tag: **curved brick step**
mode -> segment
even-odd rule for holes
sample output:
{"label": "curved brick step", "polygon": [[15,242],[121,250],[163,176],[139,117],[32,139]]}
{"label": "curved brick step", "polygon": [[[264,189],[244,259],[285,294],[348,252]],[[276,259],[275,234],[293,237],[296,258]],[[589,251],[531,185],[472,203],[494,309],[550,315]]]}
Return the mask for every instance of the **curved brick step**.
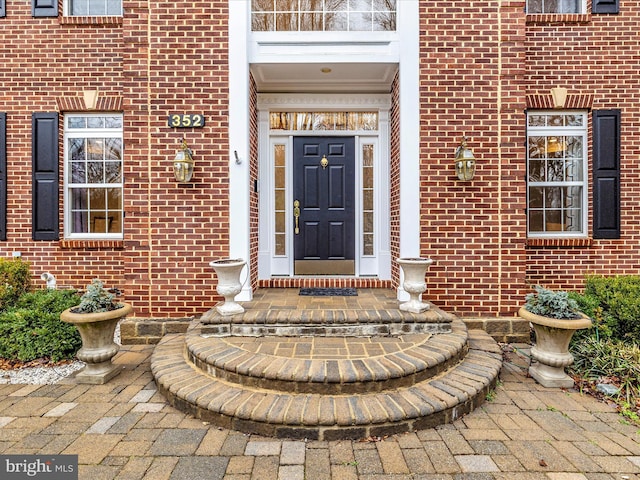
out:
{"label": "curved brick step", "polygon": [[[336,394],[373,392],[409,386],[437,375],[461,361],[467,353],[467,330],[463,322],[456,319],[452,324],[452,333],[436,335],[413,335],[414,342],[406,342],[406,348],[399,348],[395,351],[376,355],[361,355],[356,359],[344,354],[343,358],[304,358],[261,353],[255,349],[243,348],[243,340],[202,336],[202,328],[198,326],[189,330],[186,335],[187,359],[199,369],[212,376],[237,384],[286,392]],[[255,339],[245,339],[250,345]],[[297,339],[308,342],[313,339]],[[398,345],[389,341],[387,345]],[[358,342],[354,338],[348,342]]]}
{"label": "curved brick step", "polygon": [[252,433],[283,438],[301,438],[325,440],[340,439],[355,439],[417,430],[452,421],[471,411],[483,402],[489,390],[494,387],[502,364],[499,346],[483,332],[471,331],[469,337],[470,350],[463,361],[439,376],[409,386],[387,391],[353,395],[345,394],[291,393],[244,386],[213,377],[197,369],[185,359],[186,349],[184,335],[167,336],[157,345],[151,360],[152,372],[159,389],[173,406],[196,417],[222,427]]}
{"label": "curved brick step", "polygon": [[456,317],[445,312],[431,303],[429,310],[419,314],[402,311],[397,308],[397,300],[391,307],[367,310],[366,308],[338,308],[330,304],[323,305],[321,299],[316,306],[325,308],[308,309],[290,309],[254,308],[248,309],[243,313],[230,316],[220,315],[215,308],[208,311],[199,319],[202,324],[202,334],[214,336],[395,336],[403,334],[447,333],[451,331],[451,323]]}

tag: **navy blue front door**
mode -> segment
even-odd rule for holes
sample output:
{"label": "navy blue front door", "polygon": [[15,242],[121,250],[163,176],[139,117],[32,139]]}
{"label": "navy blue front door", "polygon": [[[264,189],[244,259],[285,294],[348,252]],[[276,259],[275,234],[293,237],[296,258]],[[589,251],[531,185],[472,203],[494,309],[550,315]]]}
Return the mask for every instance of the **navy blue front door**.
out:
{"label": "navy blue front door", "polygon": [[355,141],[353,137],[294,137],[294,160],[293,172],[294,180],[294,258],[294,274],[299,275],[355,275]]}

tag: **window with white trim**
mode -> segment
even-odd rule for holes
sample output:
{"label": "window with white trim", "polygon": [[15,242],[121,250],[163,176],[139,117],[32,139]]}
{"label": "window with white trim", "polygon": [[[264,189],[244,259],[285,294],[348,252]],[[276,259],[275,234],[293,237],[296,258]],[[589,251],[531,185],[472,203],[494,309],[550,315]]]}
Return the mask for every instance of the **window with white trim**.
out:
{"label": "window with white trim", "polygon": [[527,113],[527,199],[528,233],[530,237],[585,236],[587,232],[587,112],[537,111]]}
{"label": "window with white trim", "polygon": [[527,0],[526,10],[528,14],[545,13],[554,13],[558,14],[565,13],[584,13],[586,10],[586,4],[585,0]]}
{"label": "window with white trim", "polygon": [[123,16],[122,0],[66,0],[65,5],[65,14],[69,16]]}
{"label": "window with white trim", "polygon": [[123,119],[122,114],[65,114],[65,237],[70,238],[122,238],[123,228]]}
{"label": "window with white trim", "polygon": [[396,31],[396,0],[251,0],[251,19],[253,31]]}

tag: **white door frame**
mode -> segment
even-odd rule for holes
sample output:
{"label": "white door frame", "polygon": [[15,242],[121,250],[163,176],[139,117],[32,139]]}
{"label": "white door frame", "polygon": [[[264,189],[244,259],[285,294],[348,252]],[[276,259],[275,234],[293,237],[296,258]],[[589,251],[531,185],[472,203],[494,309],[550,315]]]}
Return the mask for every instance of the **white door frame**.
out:
{"label": "white door frame", "polygon": [[[355,180],[356,196],[356,276],[373,276],[386,280],[391,278],[389,198],[389,121],[390,95],[383,94],[258,94],[258,100],[259,222],[258,279],[268,279],[274,276],[293,276],[293,235],[292,222],[286,222],[286,255],[275,256],[275,200],[274,195],[273,158],[274,144],[284,145],[286,152],[287,189],[286,198],[291,197],[293,162],[293,137],[298,136],[347,136],[355,138],[356,150],[356,176]],[[302,112],[325,111],[378,111],[378,131],[271,131],[269,127],[269,114],[273,111],[297,111]],[[374,189],[376,193],[374,208],[374,256],[362,255],[361,242],[362,223],[361,218],[362,203],[361,192],[362,147],[365,143],[374,145]],[[293,219],[291,202],[286,203],[286,219]]]}

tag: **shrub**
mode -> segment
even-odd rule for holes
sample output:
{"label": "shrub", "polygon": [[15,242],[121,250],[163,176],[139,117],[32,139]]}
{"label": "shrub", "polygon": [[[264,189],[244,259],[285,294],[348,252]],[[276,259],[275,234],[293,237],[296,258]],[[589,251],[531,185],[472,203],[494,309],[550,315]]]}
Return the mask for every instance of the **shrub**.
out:
{"label": "shrub", "polygon": [[105,289],[102,282],[95,278],[88,286],[85,292],[80,299],[80,304],[72,309],[72,313],[94,313],[111,311],[122,307],[124,305],[113,302],[120,292],[117,290],[109,290]]}
{"label": "shrub", "polygon": [[640,276],[620,276],[614,277],[590,276],[586,278],[584,295],[577,299],[582,310],[595,320],[600,334],[605,338],[609,337],[626,341],[640,343]]}
{"label": "shrub", "polygon": [[564,291],[554,291],[536,285],[535,290],[537,291],[526,295],[524,308],[531,313],[542,316],[558,319],[576,319],[581,318],[578,305],[576,301],[569,297],[568,293]]}
{"label": "shrub", "polygon": [[619,397],[623,398],[626,402],[635,403],[632,399],[637,398],[640,394],[640,349],[638,345],[625,343],[615,339],[598,339],[592,336],[581,339],[579,342],[574,342],[571,349],[574,359],[574,364],[569,369],[581,377],[592,381],[605,380],[619,386],[620,390]]}
{"label": "shrub", "polygon": [[16,302],[20,296],[29,291],[31,287],[31,280],[29,268],[30,264],[18,258],[12,259],[0,258],[0,310],[4,310],[10,305]]}
{"label": "shrub", "polygon": [[81,346],[81,338],[75,326],[60,321],[59,316],[62,311],[77,304],[80,299],[76,292],[68,290],[38,290],[24,295],[12,306],[0,313],[0,357],[13,360],[19,360],[24,362],[42,358],[47,358],[54,362],[73,358]]}

